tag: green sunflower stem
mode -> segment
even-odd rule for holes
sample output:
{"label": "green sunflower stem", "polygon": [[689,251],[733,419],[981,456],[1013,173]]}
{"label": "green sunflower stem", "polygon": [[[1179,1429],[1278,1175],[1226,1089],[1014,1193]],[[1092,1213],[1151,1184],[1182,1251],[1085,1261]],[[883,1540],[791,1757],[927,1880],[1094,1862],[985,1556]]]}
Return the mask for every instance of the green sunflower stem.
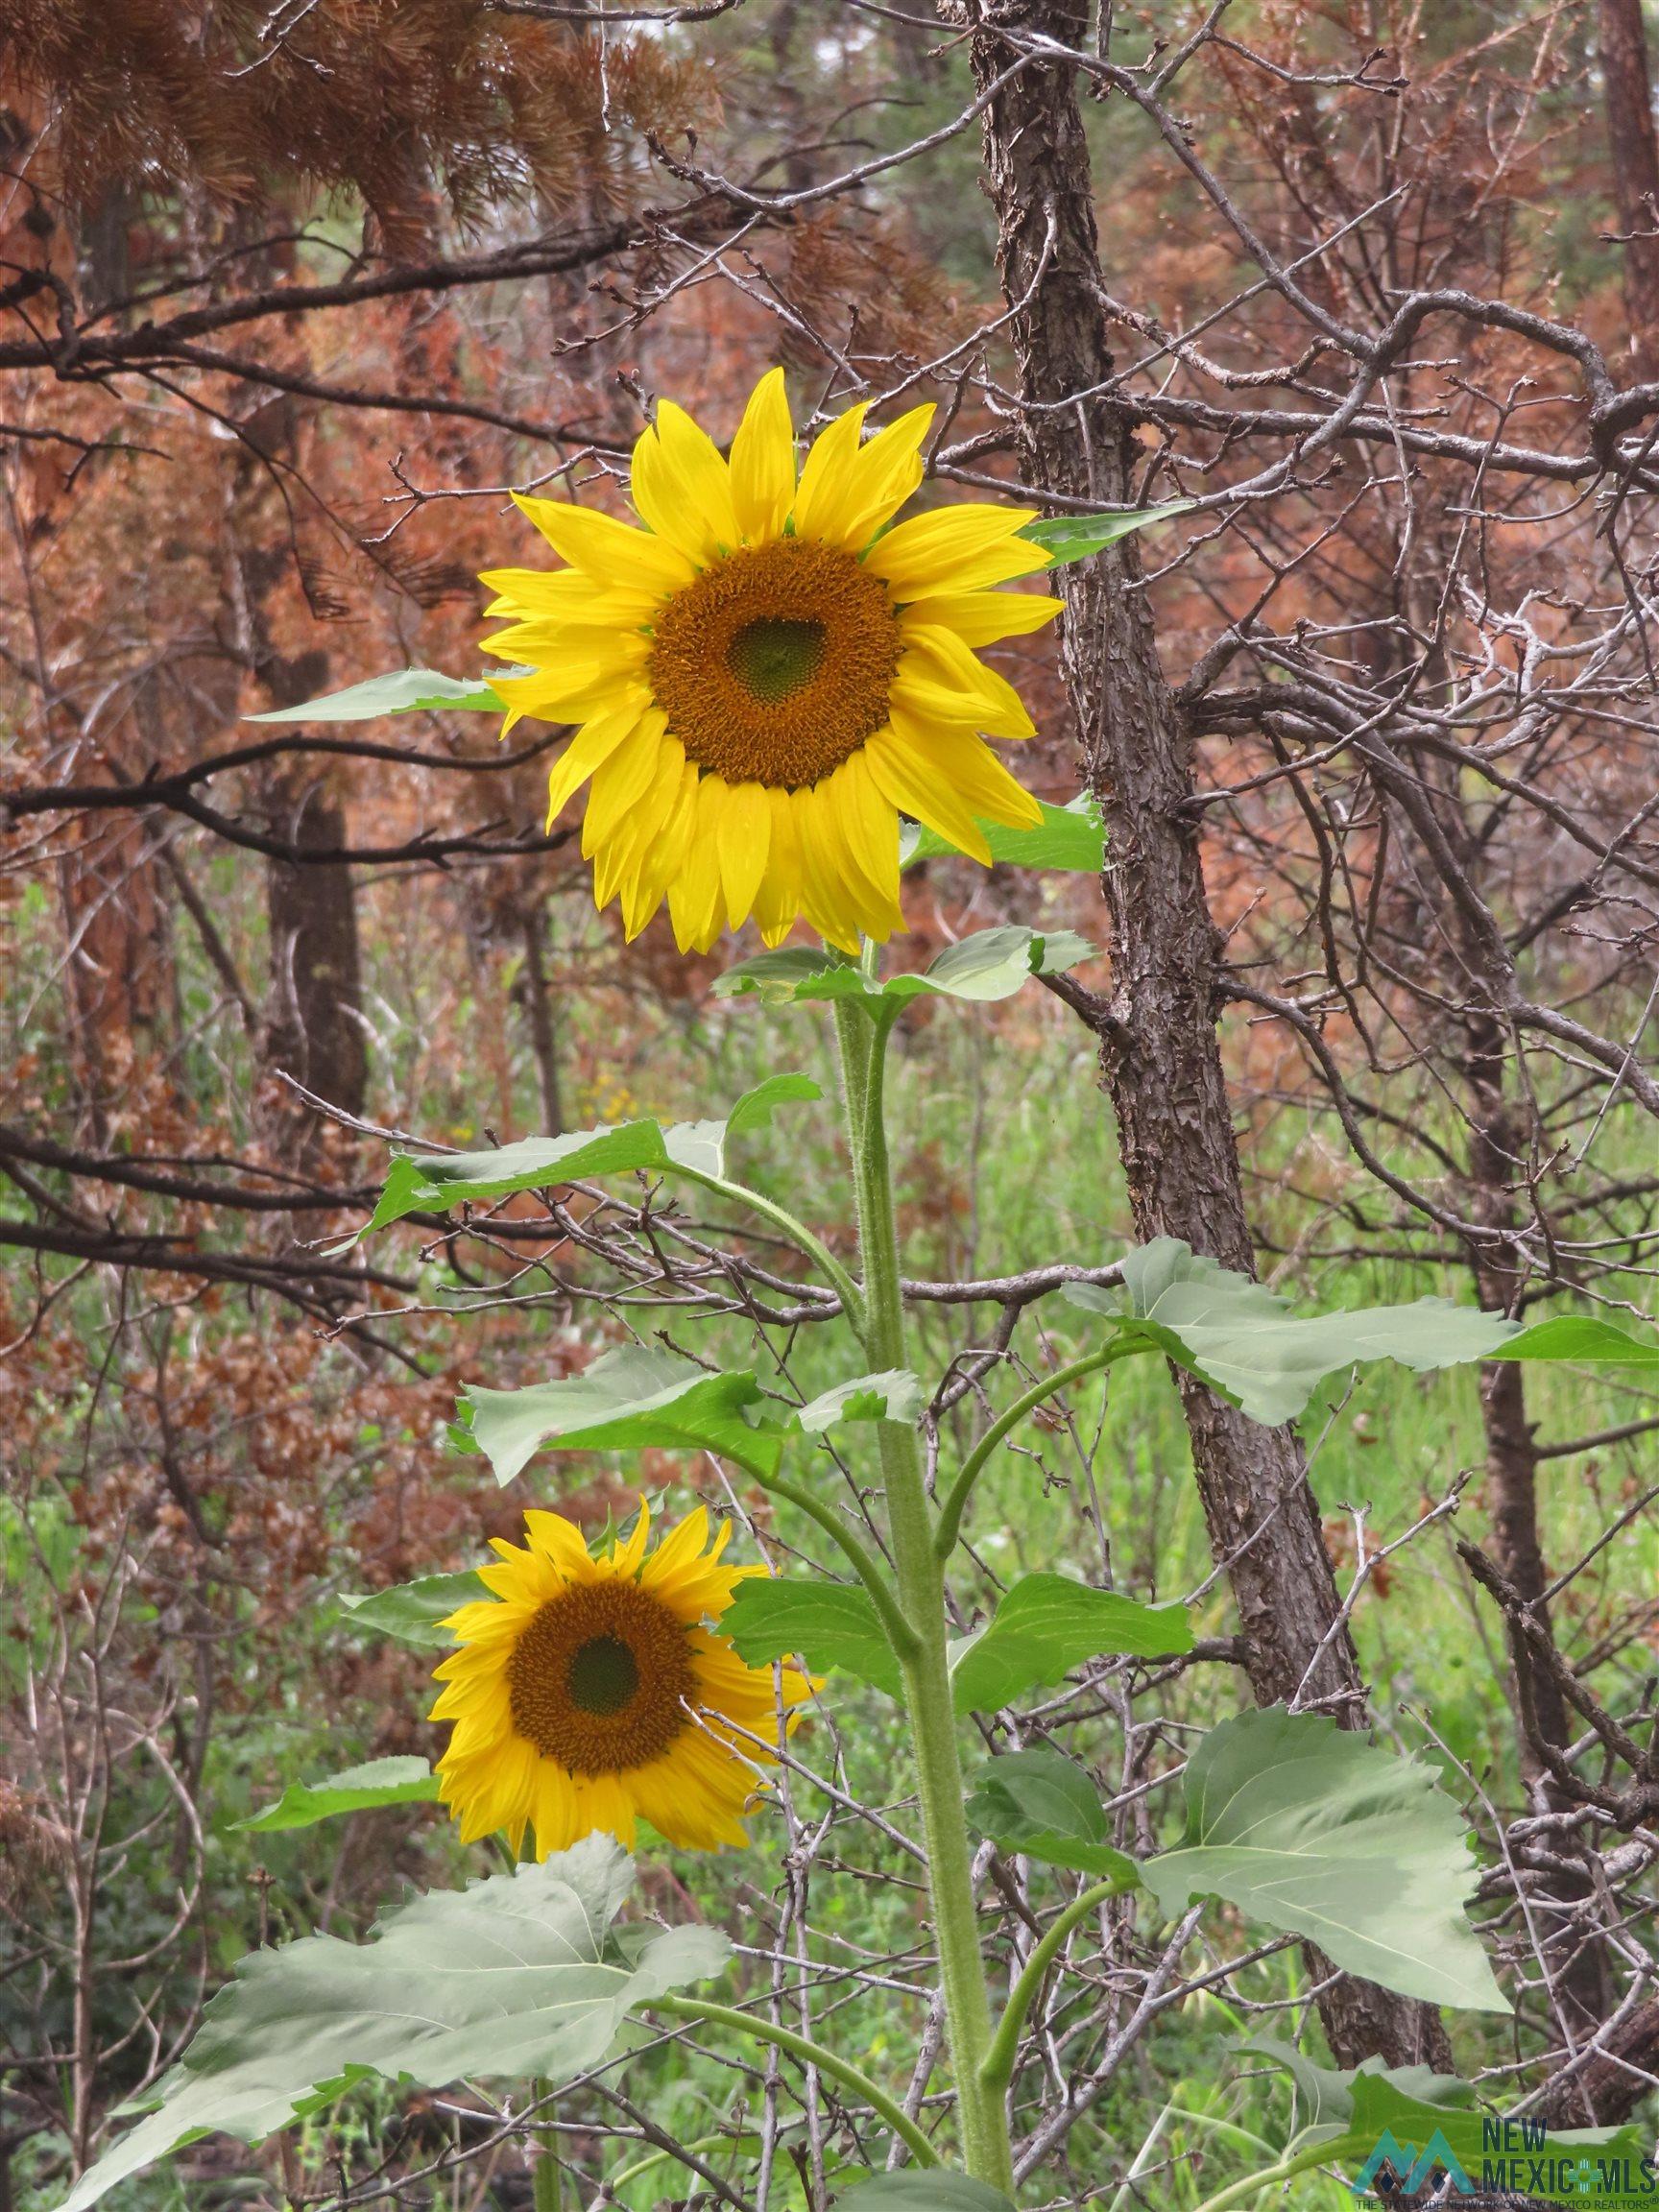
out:
{"label": "green sunflower stem", "polygon": [[[540,2147],[533,2152],[532,2182],[532,2212],[563,2212],[563,2176],[557,2151],[557,2139],[549,2124],[545,2128]],[[533,2093],[538,2104],[550,2103],[552,2092],[551,2083],[538,2077],[533,2083]]]}
{"label": "green sunflower stem", "polygon": [[[878,1438],[900,1604],[915,1642],[902,1662],[951,2059],[957,2088],[964,2156],[970,2176],[1008,2194],[1014,2185],[1005,2096],[984,2072],[994,2033],[972,1878],[972,1861],[949,1668],[944,1560],[939,1555],[918,1438],[913,1427],[881,1421]],[[874,1370],[906,1366],[905,1324],[883,1109],[885,1049],[894,1013],[842,1001],[834,1006],[847,1106],[863,1277],[863,1349]]]}

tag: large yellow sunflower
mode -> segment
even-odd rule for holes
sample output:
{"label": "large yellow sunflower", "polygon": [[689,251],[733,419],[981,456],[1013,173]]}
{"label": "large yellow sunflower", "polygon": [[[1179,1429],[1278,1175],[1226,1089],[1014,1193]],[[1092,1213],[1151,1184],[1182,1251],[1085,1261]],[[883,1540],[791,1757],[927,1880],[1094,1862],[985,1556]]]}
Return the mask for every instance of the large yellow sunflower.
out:
{"label": "large yellow sunflower", "polygon": [[[755,1769],[776,1733],[778,1692],[772,1668],[750,1669],[705,1621],[720,1618],[741,1579],[767,1570],[718,1564],[730,1529],[723,1524],[710,1543],[707,1512],[700,1508],[647,1551],[648,1513],[643,1504],[632,1535],[593,1557],[573,1524],[552,1512],[527,1511],[525,1548],[493,1539],[499,1561],[480,1571],[493,1598],[465,1605],[444,1623],[461,1646],[435,1670],[445,1686],[430,1717],[455,1723],[439,1769],[441,1798],[459,1817],[464,1841],[504,1830],[517,1853],[530,1826],[539,1859],[600,1829],[631,1847],[640,1816],[671,1843],[703,1849],[747,1840],[738,1817],[757,1790]],[[785,1707],[798,1706],[812,1685],[784,1669],[781,1688]]]}
{"label": "large yellow sunflower", "polygon": [[910,815],[982,862],[991,857],[976,817],[1019,828],[1040,820],[1037,806],[980,739],[1029,737],[1034,729],[1017,694],[973,649],[1045,626],[1061,602],[990,589],[1046,567],[1047,555],[1019,534],[1035,511],[984,504],[957,504],[887,527],[922,481],[921,443],[934,410],[920,406],[861,444],[864,405],[838,418],[814,444],[799,472],[781,370],[771,372],[753,393],[727,460],[684,410],[665,400],[633,452],[632,498],[645,528],[569,503],[520,496],[517,503],[569,566],[554,572],[505,568],[482,578],[498,594],[489,613],[511,619],[487,649],[530,670],[495,680],[510,714],[579,726],[550,778],[549,822],[590,778],[583,838],[601,907],[618,898],[630,937],[667,901],[680,949],[706,950],[753,912],[768,944],[780,943],[799,915],[846,950],[899,929],[899,814]]}

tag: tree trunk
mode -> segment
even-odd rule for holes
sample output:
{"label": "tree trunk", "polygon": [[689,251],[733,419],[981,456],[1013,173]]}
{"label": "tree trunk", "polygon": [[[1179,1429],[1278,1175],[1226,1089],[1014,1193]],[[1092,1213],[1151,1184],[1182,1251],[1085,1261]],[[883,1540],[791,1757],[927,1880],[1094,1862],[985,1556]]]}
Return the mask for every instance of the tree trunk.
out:
{"label": "tree trunk", "polygon": [[[267,890],[273,994],[266,1048],[270,1062],[349,1115],[362,1115],[369,1069],[361,1017],[361,978],[353,886],[349,865],[269,861]],[[301,848],[333,848],[345,842],[345,817],[340,804],[315,786],[272,814],[282,832]]]}
{"label": "tree trunk", "polygon": [[[271,859],[266,863],[272,1001],[267,1020],[266,1061],[349,1114],[362,1114],[368,1076],[354,882],[349,864]],[[278,647],[276,601],[295,558],[275,464],[291,465],[298,445],[298,416],[291,398],[275,398],[242,421],[242,445],[231,471],[227,514],[229,594],[237,645],[275,708],[293,706],[328,688],[329,655],[319,647],[285,655]],[[275,833],[295,846],[321,851],[346,843],[344,811],[338,796],[313,775],[284,767],[271,776],[263,795],[264,810]]]}
{"label": "tree trunk", "polygon": [[1659,363],[1659,143],[1656,139],[1650,73],[1642,0],[1599,0],[1599,53],[1615,195],[1623,245],[1623,286],[1636,365],[1642,374],[1652,377]]}
{"label": "tree trunk", "polygon": [[[1136,1231],[1142,1238],[1173,1234],[1237,1270],[1254,1266],[1216,1022],[1217,937],[1209,913],[1194,817],[1190,745],[1162,673],[1132,541],[1065,571],[1064,667],[1087,778],[1107,824],[1105,894],[1115,995],[1102,1029],[1102,1071],[1116,1115]],[[989,104],[984,116],[985,176],[999,226],[998,259],[1022,389],[1022,461],[1028,482],[1104,509],[1126,505],[1134,452],[1127,419],[1097,392],[1112,372],[1088,153],[1073,72],[1062,64],[1026,68]],[[1178,1377],[1214,1556],[1227,1563],[1242,1626],[1248,1676],[1258,1701],[1317,1700],[1347,1727],[1366,1725],[1365,1696],[1294,1431],[1256,1427],[1190,1378]],[[1433,2010],[1345,1978],[1321,2000],[1321,2019],[1340,2065],[1380,2052],[1388,2063],[1451,2063],[1443,2030]],[[1077,47],[1088,30],[1082,0],[1027,0],[1015,11],[1022,28]],[[997,0],[977,0],[973,61],[982,91],[1011,59],[996,35]]]}
{"label": "tree trunk", "polygon": [[529,1027],[542,1110],[544,1135],[559,1135],[564,1127],[555,1000],[547,972],[545,908],[533,884],[521,919],[524,957],[519,992]]}
{"label": "tree trunk", "polygon": [[[1539,1521],[1537,1447],[1526,1402],[1525,1370],[1518,1362],[1493,1362],[1482,1369],[1480,1385],[1493,1558],[1546,1629],[1551,1624],[1543,1595],[1550,1581]],[[1472,1127],[1469,1157],[1470,1215],[1492,1228],[1512,1229],[1516,1221],[1514,1189],[1526,1149],[1526,1131],[1505,1088],[1507,1032],[1499,1016],[1479,1011],[1469,1019],[1465,1070]],[[1571,1915],[1556,1919],[1539,1903],[1534,1909],[1553,1996],[1577,2040],[1599,2029],[1615,2008],[1606,1949]],[[1538,1744],[1563,1751],[1577,1733],[1556,1679],[1521,1636],[1509,1638],[1522,1722],[1518,1743],[1523,1773],[1545,1811],[1568,1811],[1571,1802],[1552,1782]],[[1502,1248],[1479,1244],[1470,1254],[1480,1304],[1492,1311],[1509,1311],[1518,1286]],[[1584,1903],[1597,1895],[1595,1879],[1588,1868],[1580,1879],[1557,1875],[1553,1889],[1566,1903]],[[1572,1850],[1571,1835],[1562,1836],[1560,1848]],[[1591,2083],[1581,2078],[1580,2093],[1591,2094]]]}

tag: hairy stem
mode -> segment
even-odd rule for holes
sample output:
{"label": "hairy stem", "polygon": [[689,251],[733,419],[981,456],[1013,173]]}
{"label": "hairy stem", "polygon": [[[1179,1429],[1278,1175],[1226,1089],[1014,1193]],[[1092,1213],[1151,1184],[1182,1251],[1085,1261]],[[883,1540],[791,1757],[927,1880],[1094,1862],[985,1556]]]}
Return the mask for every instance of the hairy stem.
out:
{"label": "hairy stem", "polygon": [[1047,1971],[1074,1929],[1106,1899],[1134,1885],[1132,1876],[1103,1880],[1090,1887],[1063,1910],[1033,1949],[1012,1989],[981,2068],[981,2079],[1001,2098],[1012,2078],[1022,2029]]}
{"label": "hairy stem", "polygon": [[1029,1388],[995,1420],[968,1453],[942,1504],[935,1542],[941,1559],[947,1558],[957,1541],[964,1511],[974,1484],[998,1446],[1031,1412],[1070,1384],[1107,1367],[1119,1358],[1150,1348],[1142,1342],[1116,1344],[1077,1358]]}
{"label": "hairy stem", "polygon": [[[876,1426],[901,1606],[917,1645],[902,1661],[951,2058],[959,2102],[965,2163],[972,2176],[1006,2192],[1013,2190],[1012,2155],[1003,2097],[982,2075],[992,2039],[991,2011],[972,1882],[972,1856],[963,1808],[963,1787],[948,1663],[944,1564],[935,1547],[933,1521],[916,1431],[908,1425],[883,1421]],[[863,1348],[873,1369],[906,1366],[905,1327],[883,1112],[884,1049],[892,1015],[841,1001],[834,1007],[847,1103],[863,1276]]]}
{"label": "hairy stem", "polygon": [[902,2138],[921,2165],[937,2166],[939,2157],[924,2132],[897,2102],[851,2061],[792,2030],[754,2014],[706,2001],[667,1994],[650,1999],[651,2009],[690,2023],[724,2028],[785,2052],[839,2082],[866,2102],[885,2126]]}

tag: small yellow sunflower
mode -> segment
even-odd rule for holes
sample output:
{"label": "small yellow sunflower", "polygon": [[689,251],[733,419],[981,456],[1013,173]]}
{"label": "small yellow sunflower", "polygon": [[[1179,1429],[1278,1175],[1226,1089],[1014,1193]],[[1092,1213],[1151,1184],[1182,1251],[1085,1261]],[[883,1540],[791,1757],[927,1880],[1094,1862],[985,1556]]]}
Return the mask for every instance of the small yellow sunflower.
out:
{"label": "small yellow sunflower", "polygon": [[[699,1849],[747,1840],[738,1817],[757,1791],[755,1766],[769,1756],[757,1743],[775,1738],[778,1694],[772,1670],[746,1667],[729,1642],[703,1624],[725,1612],[738,1581],[766,1569],[718,1565],[730,1530],[723,1524],[710,1544],[708,1514],[700,1507],[648,1552],[649,1515],[643,1504],[632,1535],[595,1558],[571,1522],[544,1510],[525,1513],[527,1547],[492,1540],[500,1561],[479,1571],[493,1599],[465,1605],[444,1623],[461,1646],[434,1671],[445,1685],[430,1716],[455,1724],[438,1769],[441,1798],[458,1816],[466,1842],[501,1829],[517,1852],[529,1825],[539,1859],[600,1829],[631,1848],[640,1816],[671,1843]],[[793,1708],[810,1694],[807,1679],[786,1669],[781,1676],[783,1703]]]}
{"label": "small yellow sunflower", "polygon": [[798,916],[845,950],[900,929],[899,815],[913,816],[966,854],[991,859],[976,817],[1018,828],[1040,820],[1037,806],[980,739],[1029,737],[1034,728],[1017,694],[973,649],[1046,625],[1060,601],[990,589],[1046,567],[1048,556],[1019,533],[1036,511],[979,503],[951,506],[887,527],[922,481],[921,444],[934,409],[923,405],[862,443],[863,404],[839,417],[814,444],[799,472],[781,370],[769,373],[752,394],[727,460],[685,411],[665,400],[633,452],[632,497],[645,528],[566,502],[522,497],[517,502],[568,565],[561,570],[498,569],[482,578],[498,595],[488,612],[512,622],[487,648],[530,672],[495,680],[513,724],[523,715],[579,726],[550,778],[549,823],[590,778],[581,850],[593,862],[596,902],[618,899],[632,938],[666,900],[681,950],[705,950],[754,913],[768,945],[781,941]]}

